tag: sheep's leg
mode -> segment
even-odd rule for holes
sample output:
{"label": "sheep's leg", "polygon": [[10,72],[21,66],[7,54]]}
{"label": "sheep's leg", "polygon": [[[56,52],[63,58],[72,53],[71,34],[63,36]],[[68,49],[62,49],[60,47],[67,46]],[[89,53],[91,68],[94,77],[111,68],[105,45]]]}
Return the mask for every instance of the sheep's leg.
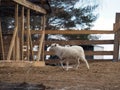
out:
{"label": "sheep's leg", "polygon": [[68,71],[69,67],[69,63],[70,62],[66,61],[66,71]]}
{"label": "sheep's leg", "polygon": [[78,69],[80,65],[80,60],[78,58],[77,63],[76,69]]}
{"label": "sheep's leg", "polygon": [[60,61],[61,66],[64,70],[65,68],[63,64],[63,61]]}
{"label": "sheep's leg", "polygon": [[88,70],[89,69],[89,65],[86,59],[85,62],[87,66]]}
{"label": "sheep's leg", "polygon": [[83,59],[84,63],[85,62],[88,69],[90,68],[88,63],[86,59]]}

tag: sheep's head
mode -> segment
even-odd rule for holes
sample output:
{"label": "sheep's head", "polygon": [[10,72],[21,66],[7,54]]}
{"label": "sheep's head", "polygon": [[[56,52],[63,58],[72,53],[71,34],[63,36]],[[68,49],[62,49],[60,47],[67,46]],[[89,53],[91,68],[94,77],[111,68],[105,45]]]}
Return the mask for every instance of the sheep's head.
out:
{"label": "sheep's head", "polygon": [[55,51],[57,47],[58,45],[59,47],[59,44],[53,43],[52,45],[51,43],[50,50],[51,51]]}

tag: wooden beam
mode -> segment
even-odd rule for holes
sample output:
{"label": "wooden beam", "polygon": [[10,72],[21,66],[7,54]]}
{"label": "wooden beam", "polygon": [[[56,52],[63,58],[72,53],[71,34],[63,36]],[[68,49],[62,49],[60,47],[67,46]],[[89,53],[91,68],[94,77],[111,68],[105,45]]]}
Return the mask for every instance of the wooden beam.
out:
{"label": "wooden beam", "polygon": [[120,13],[116,13],[116,16],[114,26],[113,24],[114,28],[113,27],[114,31],[115,32],[120,29]]}
{"label": "wooden beam", "polygon": [[[109,31],[105,30],[107,31],[99,30],[46,30],[45,34],[114,34],[114,31],[110,31],[109,29]],[[42,34],[42,31],[38,30],[31,30],[31,34]],[[25,33],[26,33],[26,32],[25,31]]]}
{"label": "wooden beam", "polygon": [[113,55],[113,51],[85,51],[85,55],[90,55],[88,56],[93,55]]}
{"label": "wooden beam", "polygon": [[45,35],[45,31],[43,31],[43,32],[40,39],[38,51],[37,57],[37,61],[39,61],[41,59],[41,55],[43,46],[44,37]]}
{"label": "wooden beam", "polygon": [[[16,37],[18,32],[18,4],[16,4],[15,9],[15,21],[16,19],[15,24],[15,30],[14,30],[12,39],[10,45],[7,57],[7,60],[10,60],[13,49],[15,42]],[[15,47],[15,49],[16,49],[16,48]],[[14,52],[14,54],[15,54],[15,53]]]}
{"label": "wooden beam", "polygon": [[29,32],[30,28],[30,10],[28,8],[27,13],[27,59],[29,62],[30,55],[30,51],[29,51],[30,49],[29,40],[30,42],[29,38],[30,40],[29,36],[30,38],[29,34],[30,36]]}
{"label": "wooden beam", "polygon": [[[31,35],[30,28],[30,9],[27,9],[27,33],[28,31],[27,36],[27,45],[28,57],[27,57],[29,61],[30,56],[31,58],[32,60],[34,55],[33,52],[33,48]],[[29,50],[30,50],[30,51],[29,52]],[[32,55],[30,55],[30,54],[31,54]]]}
{"label": "wooden beam", "polygon": [[20,47],[19,44],[20,46],[19,40],[20,42],[18,34],[19,29],[18,22],[18,17],[19,19],[18,14],[19,12],[18,11],[19,7],[17,3],[15,6],[15,28],[16,26],[18,30],[17,31],[15,41],[15,60],[20,60]]}
{"label": "wooden beam", "polygon": [[17,3],[23,6],[33,10],[40,13],[45,14],[47,13],[46,10],[39,6],[30,2],[26,0],[11,0],[14,1],[16,3]]}
{"label": "wooden beam", "polygon": [[118,61],[119,57],[119,39],[120,31],[119,30],[115,33],[114,40],[115,38],[114,43],[114,52],[113,59],[114,61]]}
{"label": "wooden beam", "polygon": [[22,7],[21,20],[22,26],[22,30],[21,35],[22,33],[21,38],[21,58],[23,61],[24,57],[24,53],[23,49],[24,45],[24,26],[25,28],[24,21],[24,7]]}
{"label": "wooden beam", "polygon": [[[92,55],[113,55],[114,52],[112,51],[85,51],[85,55],[89,56]],[[54,52],[46,51],[45,50],[45,55],[54,55]]]}
{"label": "wooden beam", "polygon": [[39,47],[37,56],[37,60],[38,62],[41,58],[42,55],[42,59],[44,62],[44,44],[45,32],[45,24],[46,26],[45,21],[46,23],[45,15],[44,15],[41,20],[42,30],[41,29],[42,32],[41,37],[39,41]]}
{"label": "wooden beam", "polygon": [[[100,55],[114,55],[114,52],[112,51],[85,51],[85,55],[87,56]],[[54,55],[54,52],[49,51],[45,51],[45,55]],[[33,52],[36,54],[38,54],[38,52],[36,51]],[[27,52],[25,52],[25,54],[26,56]]]}
{"label": "wooden beam", "polygon": [[[61,45],[88,45],[101,44],[114,44],[114,40],[74,40],[64,41],[60,40],[62,41],[45,41],[45,45],[51,45],[53,43],[57,43]],[[37,44],[36,41],[35,44]]]}
{"label": "wooden beam", "polygon": [[119,49],[120,41],[119,43],[120,38],[119,40],[120,36],[120,13],[116,13],[116,17],[114,27],[115,34],[114,37],[114,52],[113,59],[114,61],[118,61],[119,59]]}
{"label": "wooden beam", "polygon": [[[50,60],[45,60],[45,63],[48,64],[60,64],[60,59],[48,59]],[[88,62],[107,62],[105,61],[109,62],[107,61],[112,61],[112,59],[88,59]],[[71,61],[70,63],[72,63]]]}
{"label": "wooden beam", "polygon": [[53,29],[53,31],[51,30],[47,31],[46,29],[46,34],[114,34],[114,32],[113,31],[109,31],[95,30],[58,30],[54,31]]}
{"label": "wooden beam", "polygon": [[15,28],[12,39],[10,45],[8,52],[7,59],[8,60],[10,60],[13,49],[15,41],[16,33],[17,35],[17,30],[18,30],[16,26]]}
{"label": "wooden beam", "polygon": [[116,13],[115,23],[120,23],[120,13]]}
{"label": "wooden beam", "polygon": [[1,21],[1,17],[0,20],[0,39],[1,45],[2,55],[2,59],[5,60],[5,56],[4,49],[4,45],[3,41],[2,32]]}
{"label": "wooden beam", "polygon": [[42,27],[44,28],[42,28],[44,36],[43,41],[42,45],[43,43],[42,54],[42,61],[44,61],[45,57],[45,43],[44,45],[45,41],[45,33],[46,29],[45,31],[46,23],[46,16],[45,15],[41,18],[43,18],[43,26]]}

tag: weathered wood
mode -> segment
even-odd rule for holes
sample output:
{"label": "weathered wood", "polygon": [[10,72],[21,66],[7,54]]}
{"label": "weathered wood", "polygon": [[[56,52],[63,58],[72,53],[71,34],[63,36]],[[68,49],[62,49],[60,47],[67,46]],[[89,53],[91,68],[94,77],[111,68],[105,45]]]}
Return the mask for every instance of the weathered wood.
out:
{"label": "weathered wood", "polygon": [[[48,64],[60,64],[60,59],[52,59],[54,60],[48,59],[50,60],[45,60],[45,63]],[[107,61],[112,61],[112,59],[88,59],[88,62],[97,62],[95,61],[100,62],[107,62],[105,61],[109,62]],[[72,63],[71,61],[70,63]]]}
{"label": "weathered wood", "polygon": [[[57,43],[61,45],[90,45],[103,44],[114,44],[114,40],[74,40],[66,41],[60,40],[62,41],[45,41],[44,44],[47,45],[51,45],[53,43]],[[34,43],[33,41],[33,45],[38,45],[39,43],[39,41],[35,41]],[[26,45],[27,45],[26,41],[25,44]]]}
{"label": "weathered wood", "polygon": [[115,23],[120,23],[120,13],[116,13]]}
{"label": "weathered wood", "polygon": [[114,61],[118,61],[119,55],[119,35],[120,33],[117,32],[120,32],[120,31],[118,31],[115,33],[114,40],[115,38],[114,43],[114,52],[113,59]]}
{"label": "weathered wood", "polygon": [[2,32],[1,21],[1,17],[0,19],[0,39],[1,45],[2,55],[2,59],[5,60],[5,56],[4,49],[3,41]]}
{"label": "weathered wood", "polygon": [[[101,44],[114,44],[114,40],[70,40],[68,41],[45,41],[45,45],[51,45],[53,43],[57,43],[61,45],[88,45]],[[35,41],[35,43],[36,43],[36,42]]]}
{"label": "weathered wood", "polygon": [[[112,30],[71,30],[73,31],[69,30],[63,30],[65,31],[61,30],[45,30],[45,34],[64,34],[64,31],[66,35],[68,31],[68,34],[73,34],[71,33],[78,34],[114,34],[114,31]],[[42,30],[30,30],[31,32],[31,34],[42,34]],[[7,33],[3,33],[3,35],[7,35],[5,34],[10,35],[14,32],[12,30]],[[25,31],[25,35],[27,32],[28,31]]]}
{"label": "weathered wood", "polygon": [[20,60],[20,40],[17,34],[16,41],[16,59],[17,61]]}
{"label": "weathered wood", "polygon": [[114,61],[118,61],[119,59],[119,47],[120,43],[119,42],[120,38],[119,40],[120,36],[120,13],[116,13],[116,17],[114,27],[115,34],[114,37],[114,52],[113,59]]}
{"label": "weathered wood", "polygon": [[42,53],[42,59],[44,62],[45,56],[45,49],[44,51],[45,47],[45,44],[44,46],[45,40],[45,33],[46,21],[46,15],[43,15],[43,29],[42,29],[44,32],[43,44]]}
{"label": "weathered wood", "polygon": [[113,24],[114,28],[113,26],[114,32],[115,32],[120,29],[120,13],[116,13],[116,16],[114,26]]}
{"label": "weathered wood", "polygon": [[[85,55],[89,56],[92,55],[113,55],[114,52],[112,51],[85,51]],[[45,50],[45,55],[54,55],[54,52],[46,51]]]}
{"label": "weathered wood", "polygon": [[16,26],[15,28],[12,39],[10,45],[8,52],[7,59],[8,60],[10,60],[12,52],[14,46],[16,34],[17,34],[17,30],[18,30]]}
{"label": "weathered wood", "polygon": [[30,33],[29,35],[30,25],[30,10],[28,8],[27,13],[27,59],[29,62],[30,54],[30,50],[29,52],[30,47],[29,43],[30,39],[29,41],[30,37],[29,39],[30,35],[29,37]]}
{"label": "weathered wood", "polygon": [[[33,48],[31,35],[30,28],[30,9],[28,9],[27,12],[27,33],[28,31],[27,38],[27,47],[28,57],[27,57],[29,61],[29,58],[33,59],[34,54],[33,53]],[[29,50],[30,50],[30,51],[29,52]],[[30,54],[31,54],[31,55],[30,56]]]}
{"label": "weathered wood", "polygon": [[45,14],[47,13],[46,10],[41,7],[30,2],[26,0],[11,0],[23,6],[33,10],[40,13]]}
{"label": "weathered wood", "polygon": [[21,60],[24,60],[24,53],[23,49],[24,43],[24,25],[25,27],[24,22],[24,7],[22,7],[21,20],[22,25],[21,36]]}
{"label": "weathered wood", "polygon": [[[115,53],[112,51],[85,51],[85,55],[87,56],[96,55],[113,55]],[[45,55],[54,55],[54,52],[46,51],[45,50]],[[39,52],[35,51],[33,52],[36,54]],[[27,54],[26,50],[25,53],[26,54]]]}
{"label": "weathered wood", "polygon": [[[16,37],[18,30],[18,23],[15,21],[15,29],[13,33],[13,35],[10,45],[7,57],[7,60],[10,60],[13,49],[15,42]],[[18,19],[18,4],[16,4],[15,11],[15,20],[17,19]],[[15,54],[14,52],[13,54]],[[16,48],[15,47],[15,49],[16,49]],[[18,20],[17,20],[17,21],[18,21]]]}
{"label": "weathered wood", "polygon": [[44,35],[45,31],[43,31],[43,32],[40,39],[38,51],[37,57],[37,61],[39,61],[41,57],[42,50],[44,38],[45,33]]}
{"label": "weathered wood", "polygon": [[[17,29],[15,40],[15,60],[20,60],[20,53],[19,40],[18,31]],[[18,22],[18,17],[19,19],[18,14],[19,13],[18,10],[19,7],[17,3],[15,6],[15,28],[16,26],[18,30],[19,29]]]}
{"label": "weathered wood", "polygon": [[[101,30],[46,30],[45,34],[114,34],[114,31],[112,30],[107,30],[109,31],[105,30],[107,31]],[[42,32],[43,31],[35,30],[31,30],[31,34],[41,34]],[[26,31],[25,33],[27,33]]]}
{"label": "weathered wood", "polygon": [[114,32],[115,32],[120,29],[120,22],[116,23],[115,24],[114,22],[113,27]]}

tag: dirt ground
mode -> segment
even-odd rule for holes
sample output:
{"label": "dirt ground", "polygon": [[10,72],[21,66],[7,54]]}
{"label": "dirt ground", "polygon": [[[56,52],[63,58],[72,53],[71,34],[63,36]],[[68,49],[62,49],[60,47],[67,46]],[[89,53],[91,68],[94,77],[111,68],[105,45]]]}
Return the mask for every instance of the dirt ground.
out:
{"label": "dirt ground", "polygon": [[[81,64],[79,70],[71,69],[68,71],[64,71],[61,67],[55,66],[50,66],[35,68],[35,67],[17,68],[19,67],[14,68],[6,67],[1,67],[0,70],[0,83],[19,83],[36,84],[41,84],[45,86],[45,90],[120,90],[120,62],[114,62],[110,61],[106,62],[89,62],[90,67],[90,71],[89,69],[88,71],[84,63]],[[1,88],[0,90],[2,90]],[[41,88],[40,90],[42,90]]]}

